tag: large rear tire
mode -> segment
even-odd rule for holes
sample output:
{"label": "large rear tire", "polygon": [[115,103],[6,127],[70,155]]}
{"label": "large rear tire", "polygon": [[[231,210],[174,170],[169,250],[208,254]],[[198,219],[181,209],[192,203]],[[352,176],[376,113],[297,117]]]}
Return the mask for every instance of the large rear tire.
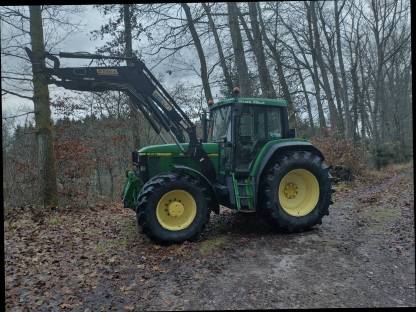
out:
{"label": "large rear tire", "polygon": [[284,154],[276,159],[266,170],[262,177],[261,194],[261,207],[265,218],[274,227],[279,230],[286,232],[299,232],[308,229],[317,224],[322,224],[322,217],[329,214],[328,207],[332,204],[331,197],[332,192],[331,187],[331,181],[329,171],[329,166],[325,165],[319,156],[310,152],[304,151],[295,151]]}
{"label": "large rear tire", "polygon": [[138,223],[142,228],[143,232],[154,241],[158,243],[178,243],[188,240],[195,240],[203,230],[209,219],[210,211],[208,204],[210,201],[207,190],[202,183],[198,179],[188,175],[181,175],[174,173],[169,173],[156,176],[149,180],[143,187],[138,199],[138,205],[136,208],[136,214]]}

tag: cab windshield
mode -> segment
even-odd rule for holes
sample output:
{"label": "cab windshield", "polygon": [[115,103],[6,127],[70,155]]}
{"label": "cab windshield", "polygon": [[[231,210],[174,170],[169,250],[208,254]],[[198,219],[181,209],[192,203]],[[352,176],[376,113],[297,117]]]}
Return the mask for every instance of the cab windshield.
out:
{"label": "cab windshield", "polygon": [[210,137],[210,141],[215,142],[222,141],[225,136],[227,141],[231,141],[231,124],[230,120],[231,112],[231,106],[224,106],[219,108],[212,111],[209,133]]}

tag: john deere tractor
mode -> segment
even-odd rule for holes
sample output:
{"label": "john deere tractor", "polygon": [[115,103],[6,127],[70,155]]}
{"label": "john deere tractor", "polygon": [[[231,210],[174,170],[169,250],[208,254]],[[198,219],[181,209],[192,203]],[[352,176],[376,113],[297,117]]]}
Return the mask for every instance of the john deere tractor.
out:
{"label": "john deere tractor", "polygon": [[[164,134],[170,135],[174,143],[148,146],[132,152],[133,169],[126,172],[127,179],[122,196],[124,207],[133,209],[136,213],[138,224],[149,237],[159,243],[176,243],[197,238],[207,224],[211,211],[218,214],[220,210],[220,205],[265,218],[274,228],[287,232],[302,231],[322,222],[323,216],[327,215],[332,193],[329,166],[325,165],[322,153],[308,141],[295,138],[294,130],[289,128],[286,100],[279,99],[243,98],[238,96],[238,89],[228,98],[215,103],[209,101],[209,112],[202,115],[202,138],[197,137],[196,126],[157,80],[141,60],[135,57],[120,57],[83,53],[62,53],[56,54],[45,53],[42,57],[39,69],[47,82],[72,90],[95,91],[117,90],[126,92],[137,109],[141,111],[155,131],[166,141]],[[77,67],[61,68],[58,57],[109,60],[128,61],[129,66]],[[34,63],[39,64],[28,48],[27,53]],[[53,67],[45,66],[45,59],[53,60]]]}

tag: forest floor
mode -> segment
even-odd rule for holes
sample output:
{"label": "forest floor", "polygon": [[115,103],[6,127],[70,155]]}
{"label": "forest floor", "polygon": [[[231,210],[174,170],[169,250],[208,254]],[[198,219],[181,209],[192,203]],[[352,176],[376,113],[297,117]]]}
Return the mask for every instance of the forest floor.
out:
{"label": "forest floor", "polygon": [[248,215],[241,215],[224,208],[219,215],[211,214],[210,223],[198,241],[164,247],[153,244],[137,230],[134,212],[117,205],[98,205],[81,211],[57,212],[50,215],[43,224],[34,223],[26,213],[5,220],[5,261],[6,311],[37,311],[179,310],[356,307],[415,306],[415,249],[413,164],[388,167],[379,172],[371,172],[353,182],[336,184],[335,204],[330,207],[330,215],[324,218],[322,225],[300,234],[279,234]]}

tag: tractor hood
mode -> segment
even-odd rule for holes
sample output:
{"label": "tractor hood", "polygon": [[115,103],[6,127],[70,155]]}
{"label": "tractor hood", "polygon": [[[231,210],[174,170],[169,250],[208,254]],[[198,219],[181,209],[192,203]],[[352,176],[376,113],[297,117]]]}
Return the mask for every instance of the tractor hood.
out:
{"label": "tractor hood", "polygon": [[[160,145],[152,145],[144,147],[139,150],[139,155],[160,156],[164,156],[183,155],[182,151],[179,148],[176,144],[162,144]],[[217,156],[219,147],[217,143],[203,143],[203,148],[208,155],[209,156]],[[187,150],[189,143],[182,143],[181,146],[186,150]]]}

